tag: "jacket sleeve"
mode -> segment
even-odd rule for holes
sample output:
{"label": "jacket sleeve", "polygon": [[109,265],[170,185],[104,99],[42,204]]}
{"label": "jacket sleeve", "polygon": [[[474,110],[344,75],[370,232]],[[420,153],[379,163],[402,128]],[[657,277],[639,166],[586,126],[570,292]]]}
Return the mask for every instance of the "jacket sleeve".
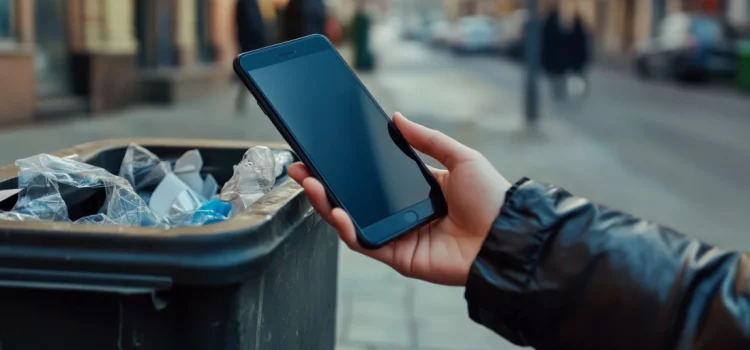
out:
{"label": "jacket sleeve", "polygon": [[750,349],[750,255],[719,249],[689,238],[674,231],[595,204],[560,189],[524,179],[509,191],[503,208],[471,269],[465,294],[471,318],[517,344],[543,349]]}

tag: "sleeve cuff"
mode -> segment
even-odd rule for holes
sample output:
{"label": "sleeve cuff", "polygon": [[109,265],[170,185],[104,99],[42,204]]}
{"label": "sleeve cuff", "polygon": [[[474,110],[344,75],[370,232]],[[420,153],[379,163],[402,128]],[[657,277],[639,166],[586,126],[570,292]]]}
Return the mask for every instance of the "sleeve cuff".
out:
{"label": "sleeve cuff", "polygon": [[528,210],[531,204],[542,200],[549,194],[550,188],[523,177],[507,193],[505,202],[498,217],[494,223],[470,271],[466,287],[465,297],[468,301],[469,315],[473,320],[494,330],[510,341],[523,346],[526,343],[517,328],[519,318],[523,317],[524,301],[521,296],[526,289],[539,260],[543,245],[548,235],[547,230],[540,229],[547,224],[542,222]]}

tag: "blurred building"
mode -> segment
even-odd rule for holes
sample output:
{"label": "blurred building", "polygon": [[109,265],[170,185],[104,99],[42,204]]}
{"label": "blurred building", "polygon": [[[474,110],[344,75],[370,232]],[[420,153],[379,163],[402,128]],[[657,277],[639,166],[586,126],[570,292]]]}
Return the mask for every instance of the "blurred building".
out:
{"label": "blurred building", "polygon": [[650,36],[655,32],[659,21],[669,14],[677,12],[687,12],[700,13],[725,19],[736,26],[747,25],[750,20],[750,0],[613,0],[599,2],[605,8],[603,17],[605,34],[605,39],[603,47],[607,52],[616,54],[630,51],[637,42]]}
{"label": "blurred building", "polygon": [[561,8],[564,17],[570,17],[572,13],[579,13],[590,26],[595,34],[597,47],[600,54],[611,55],[620,55],[630,52],[638,42],[654,34],[660,20],[671,13],[682,12],[694,12],[723,18],[738,26],[746,26],[750,21],[750,0],[546,0],[545,4],[555,4]]}
{"label": "blurred building", "polygon": [[750,0],[729,0],[726,6],[727,19],[729,23],[742,29],[746,31],[750,31]]}
{"label": "blurred building", "polygon": [[[564,20],[570,20],[574,14],[580,14],[595,34],[598,52],[608,54],[620,54],[629,52],[637,42],[652,35],[660,20],[669,14],[682,11],[703,13],[724,18],[730,23],[742,27],[750,27],[750,0],[539,0],[542,12],[554,7],[560,8]],[[454,20],[460,17],[478,15],[498,16],[518,9],[525,8],[527,1],[523,0],[443,0],[443,7],[448,18]]]}
{"label": "blurred building", "polygon": [[443,5],[448,19],[455,20],[458,18],[468,16],[483,16],[496,17],[524,7],[526,1],[522,0],[444,0]]}
{"label": "blurred building", "polygon": [[28,121],[41,118],[49,118],[68,113],[89,112],[93,114],[127,105],[140,100],[159,102],[175,102],[199,95],[227,80],[231,71],[231,57],[236,54],[234,14],[234,0],[0,0],[0,107],[0,123]]}

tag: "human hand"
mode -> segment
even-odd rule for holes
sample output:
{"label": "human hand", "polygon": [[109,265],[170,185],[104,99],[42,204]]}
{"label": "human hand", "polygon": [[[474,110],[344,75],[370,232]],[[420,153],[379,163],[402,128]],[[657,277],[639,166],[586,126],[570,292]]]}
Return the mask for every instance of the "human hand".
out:
{"label": "human hand", "polygon": [[340,208],[334,208],[328,200],[323,185],[313,177],[302,163],[295,163],[289,167],[288,174],[303,187],[314,209],[337,230],[341,239],[352,249],[387,264],[405,276],[440,284],[459,286],[466,284],[470,268],[503,204],[505,195],[511,184],[495,170],[486,158],[476,151],[441,133],[410,121],[397,112],[393,118],[394,123],[411,146],[441,163],[448,170],[430,169],[440,185],[448,205],[448,215],[406,235],[377,250],[368,250],[361,247],[357,241],[355,228],[348,214]]}

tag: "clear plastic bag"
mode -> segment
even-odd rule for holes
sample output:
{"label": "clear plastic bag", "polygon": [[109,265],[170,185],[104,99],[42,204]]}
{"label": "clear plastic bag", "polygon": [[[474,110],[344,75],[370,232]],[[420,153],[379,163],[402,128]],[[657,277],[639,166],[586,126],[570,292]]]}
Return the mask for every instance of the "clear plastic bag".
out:
{"label": "clear plastic bag", "polygon": [[232,178],[223,186],[220,196],[220,200],[232,202],[235,213],[246,209],[265,194],[269,192],[275,183],[277,170],[276,165],[275,154],[267,147],[261,146],[257,146],[248,150],[244,155],[240,163],[234,166],[234,172]]}
{"label": "clear plastic bag", "polygon": [[39,221],[39,218],[38,218],[34,216],[20,213],[16,212],[0,212],[0,220],[3,221]]}
{"label": "clear plastic bag", "polygon": [[275,163],[275,175],[277,178],[282,175],[286,169],[286,167],[294,161],[294,157],[292,153],[288,151],[283,150],[281,151],[277,151],[274,153]]}
{"label": "clear plastic bag", "polygon": [[163,161],[157,156],[143,147],[136,144],[130,144],[126,151],[120,168],[119,175],[131,184],[137,192],[147,187],[156,185],[172,170],[171,163]]}
{"label": "clear plastic bag", "polygon": [[115,221],[110,219],[108,216],[102,213],[92,215],[81,218],[75,221],[75,223],[80,224],[88,224],[109,225],[118,225]]}
{"label": "clear plastic bag", "polygon": [[[61,185],[77,188],[104,188],[106,193],[105,203],[97,213],[78,219],[74,223],[165,228],[189,226],[199,226],[224,221],[232,214],[245,209],[271,190],[277,178],[294,159],[292,153],[287,151],[272,151],[266,147],[253,147],[245,153],[241,162],[234,167],[234,175],[224,186],[217,197],[219,186],[212,174],[201,178],[202,159],[197,149],[183,155],[181,169],[174,168],[170,162],[163,161],[153,153],[138,145],[132,143],[127,149],[117,176],[101,168],[80,162],[77,155],[63,158],[42,154],[16,161],[19,168],[18,181],[20,192],[13,212],[0,212],[0,220],[19,221],[37,220],[71,222],[67,205],[61,194]],[[188,185],[186,178],[193,186],[183,186],[190,189],[168,197],[163,214],[148,206],[157,189],[169,178],[175,178],[178,183]],[[195,191],[192,187],[200,187],[201,191]]]}
{"label": "clear plastic bag", "polygon": [[19,187],[21,191],[18,195],[18,200],[14,209],[17,213],[42,220],[59,221],[69,221],[67,206],[60,193],[58,183],[50,179],[39,173],[21,170],[18,177]]}
{"label": "clear plastic bag", "polygon": [[16,165],[20,168],[18,179],[22,191],[19,195],[16,211],[20,213],[37,217],[43,220],[70,221],[67,214],[67,206],[60,194],[59,185],[63,184],[77,188],[106,188],[106,208],[103,215],[109,218],[106,222],[122,226],[167,227],[166,223],[161,220],[153,213],[145,202],[133,189],[130,183],[123,178],[112,174],[101,168],[66,158],[61,158],[45,154],[42,154],[16,161]]}

